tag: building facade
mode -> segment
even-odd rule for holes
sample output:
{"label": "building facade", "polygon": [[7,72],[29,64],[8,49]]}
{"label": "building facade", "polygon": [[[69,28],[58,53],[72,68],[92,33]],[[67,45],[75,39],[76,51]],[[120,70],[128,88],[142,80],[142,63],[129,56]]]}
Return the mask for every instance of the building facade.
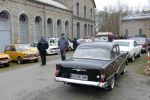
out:
{"label": "building facade", "polygon": [[66,37],[73,38],[89,38],[93,36],[95,32],[95,25],[94,20],[95,10],[95,4],[94,0],[0,0],[0,43],[1,41],[0,47],[0,51],[3,51],[6,45],[14,43],[31,43],[36,42],[41,38],[39,37],[44,36],[47,38],[52,38],[59,37],[61,33],[65,33]]}
{"label": "building facade", "polygon": [[129,16],[123,17],[121,20],[121,34],[126,36],[128,37],[139,36],[143,36],[150,37],[150,13],[148,14],[141,14]]}

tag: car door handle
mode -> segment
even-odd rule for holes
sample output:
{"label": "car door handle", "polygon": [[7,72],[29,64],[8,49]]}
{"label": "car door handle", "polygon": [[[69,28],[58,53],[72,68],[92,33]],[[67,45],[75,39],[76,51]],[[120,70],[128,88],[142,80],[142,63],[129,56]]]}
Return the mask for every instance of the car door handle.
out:
{"label": "car door handle", "polygon": [[116,60],[117,63],[119,60]]}

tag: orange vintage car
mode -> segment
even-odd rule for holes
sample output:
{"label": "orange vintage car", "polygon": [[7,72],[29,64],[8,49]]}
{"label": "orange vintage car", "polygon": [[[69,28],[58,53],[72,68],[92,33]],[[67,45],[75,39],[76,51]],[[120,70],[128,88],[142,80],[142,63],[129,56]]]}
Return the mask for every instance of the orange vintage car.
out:
{"label": "orange vintage car", "polygon": [[15,45],[10,45],[6,46],[4,53],[10,55],[11,60],[13,61],[17,61],[18,64],[21,64],[25,61],[31,61],[38,62],[39,55],[38,51],[31,48],[30,45],[26,44],[13,44]]}
{"label": "orange vintage car", "polygon": [[8,54],[0,53],[0,67],[1,65],[6,67],[10,65],[10,56]]}

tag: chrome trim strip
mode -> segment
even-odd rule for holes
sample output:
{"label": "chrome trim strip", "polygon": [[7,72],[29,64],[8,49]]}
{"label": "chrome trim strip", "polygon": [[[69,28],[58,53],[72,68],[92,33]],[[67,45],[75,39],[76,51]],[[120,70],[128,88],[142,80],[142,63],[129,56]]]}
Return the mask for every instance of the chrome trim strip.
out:
{"label": "chrome trim strip", "polygon": [[108,77],[106,80],[108,80],[116,74],[116,71],[115,73]]}
{"label": "chrome trim strip", "polygon": [[94,86],[104,88],[108,86],[108,83],[106,82],[103,83],[90,81],[84,81],[80,80],[70,79],[66,78],[56,77],[55,80],[56,82],[60,82],[71,83],[83,85]]}
{"label": "chrome trim strip", "polygon": [[127,55],[123,62],[119,65],[117,72],[118,73],[120,68],[125,61],[126,61],[128,56]]}
{"label": "chrome trim strip", "polygon": [[37,57],[31,57],[27,58],[22,59],[24,60],[35,60],[39,58]]}
{"label": "chrome trim strip", "polygon": [[112,77],[117,73],[118,73],[121,66],[125,61],[128,57],[128,55],[124,60],[119,66],[118,70],[116,72],[106,79],[107,80],[108,80]]}

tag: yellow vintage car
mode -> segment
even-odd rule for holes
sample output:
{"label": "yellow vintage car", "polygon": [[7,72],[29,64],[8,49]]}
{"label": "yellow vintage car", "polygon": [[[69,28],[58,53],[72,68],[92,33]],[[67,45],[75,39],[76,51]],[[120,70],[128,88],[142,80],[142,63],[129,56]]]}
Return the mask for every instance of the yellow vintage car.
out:
{"label": "yellow vintage car", "polygon": [[10,56],[8,54],[0,53],[0,67],[1,65],[6,67],[10,65]]}
{"label": "yellow vintage car", "polygon": [[18,64],[21,64],[25,61],[31,61],[38,62],[39,54],[38,55],[38,50],[31,48],[29,44],[13,44],[15,45],[10,45],[6,46],[4,53],[10,55],[11,60],[13,61],[17,61]]}

